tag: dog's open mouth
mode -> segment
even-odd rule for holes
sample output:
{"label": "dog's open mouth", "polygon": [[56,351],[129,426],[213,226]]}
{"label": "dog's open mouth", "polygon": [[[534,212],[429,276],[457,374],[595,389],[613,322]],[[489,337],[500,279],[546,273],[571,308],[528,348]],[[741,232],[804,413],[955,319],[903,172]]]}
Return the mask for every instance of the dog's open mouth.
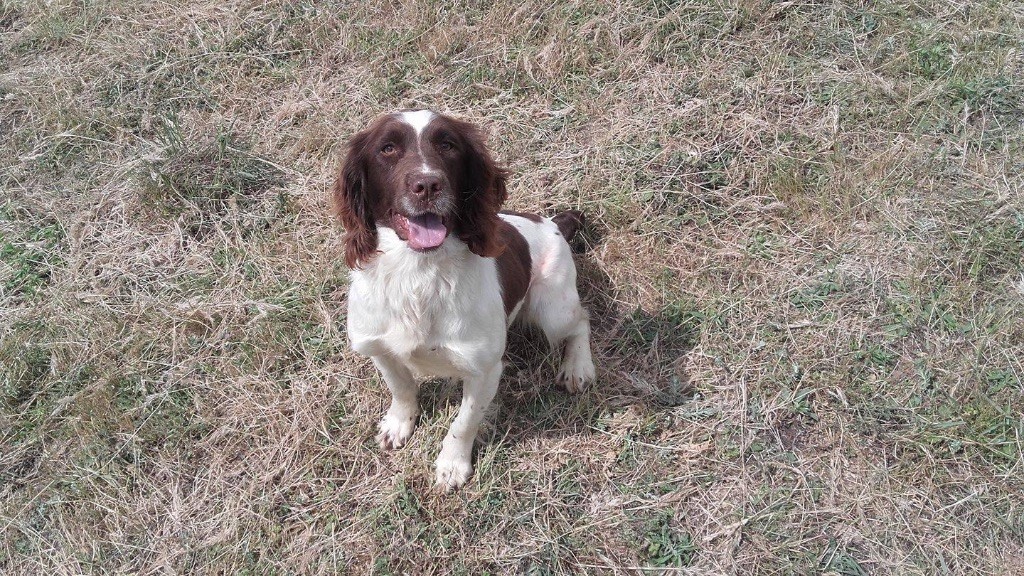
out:
{"label": "dog's open mouth", "polygon": [[394,225],[399,236],[406,240],[407,244],[415,250],[422,251],[430,250],[438,247],[443,243],[449,232],[442,217],[433,213],[425,213],[409,217],[396,213],[393,218]]}

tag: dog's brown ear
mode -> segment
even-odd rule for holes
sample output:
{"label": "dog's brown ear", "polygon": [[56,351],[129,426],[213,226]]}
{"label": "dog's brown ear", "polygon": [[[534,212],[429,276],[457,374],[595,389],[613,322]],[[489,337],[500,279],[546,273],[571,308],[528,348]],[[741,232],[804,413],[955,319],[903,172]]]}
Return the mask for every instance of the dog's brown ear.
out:
{"label": "dog's brown ear", "polygon": [[498,233],[498,212],[507,198],[507,182],[510,172],[496,163],[488,150],[484,136],[476,127],[468,123],[455,121],[456,127],[466,145],[462,178],[463,186],[458,213],[458,235],[474,254],[486,257],[496,257],[506,249]]}
{"label": "dog's brown ear", "polygon": [[369,138],[369,132],[365,131],[356,135],[350,142],[347,153],[341,165],[332,190],[335,211],[345,229],[344,239],[346,264],[351,268],[356,268],[370,260],[377,251],[377,232],[374,219],[366,171],[366,148]]}

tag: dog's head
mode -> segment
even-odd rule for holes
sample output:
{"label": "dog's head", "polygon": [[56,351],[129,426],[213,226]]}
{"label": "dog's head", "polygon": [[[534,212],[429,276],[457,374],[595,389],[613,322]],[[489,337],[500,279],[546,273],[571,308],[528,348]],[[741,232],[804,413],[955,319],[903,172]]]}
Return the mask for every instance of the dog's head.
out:
{"label": "dog's head", "polygon": [[352,138],[333,189],[336,211],[346,230],[345,239],[346,263],[354,268],[370,262],[377,251],[377,227],[389,227],[414,251],[426,252],[439,248],[450,235],[465,243],[472,252],[481,256],[495,257],[504,249],[497,234],[498,211],[505,200],[507,171],[496,164],[487,149],[484,136],[471,124],[426,110],[400,112],[382,117]]}

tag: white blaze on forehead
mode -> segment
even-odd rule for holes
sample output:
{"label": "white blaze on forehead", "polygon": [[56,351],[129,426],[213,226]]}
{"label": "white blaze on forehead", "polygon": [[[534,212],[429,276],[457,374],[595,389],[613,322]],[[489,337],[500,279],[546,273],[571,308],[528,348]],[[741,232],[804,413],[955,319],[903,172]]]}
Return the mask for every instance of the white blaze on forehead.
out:
{"label": "white blaze on forehead", "polygon": [[[411,126],[415,130],[417,141],[417,148],[420,158],[424,158],[422,147],[422,133],[436,115],[431,110],[417,110],[415,111],[404,111],[399,114],[402,121]],[[424,159],[422,163],[421,170],[426,173],[437,172],[434,168],[428,165]]]}
{"label": "white blaze on forehead", "polygon": [[417,137],[421,136],[423,131],[433,118],[435,115],[431,110],[417,110],[415,111],[405,111],[400,113],[401,119],[415,130]]}

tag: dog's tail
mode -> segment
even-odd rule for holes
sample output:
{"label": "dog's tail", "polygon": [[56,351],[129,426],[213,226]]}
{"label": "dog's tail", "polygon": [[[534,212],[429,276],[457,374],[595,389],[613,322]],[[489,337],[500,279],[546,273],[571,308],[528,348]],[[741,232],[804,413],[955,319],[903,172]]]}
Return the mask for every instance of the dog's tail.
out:
{"label": "dog's tail", "polygon": [[561,234],[567,242],[571,242],[579,230],[582,229],[586,222],[585,215],[580,210],[567,210],[553,216],[551,218],[558,228]]}

